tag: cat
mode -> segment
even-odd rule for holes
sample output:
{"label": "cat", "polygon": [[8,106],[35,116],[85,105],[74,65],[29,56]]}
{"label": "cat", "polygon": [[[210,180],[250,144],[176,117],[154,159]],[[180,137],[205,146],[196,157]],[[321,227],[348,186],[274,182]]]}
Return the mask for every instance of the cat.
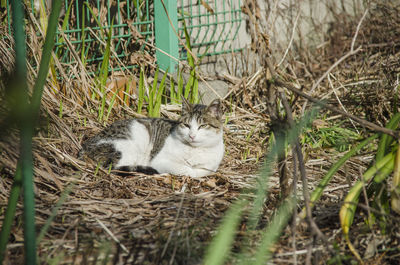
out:
{"label": "cat", "polygon": [[86,156],[101,163],[105,167],[111,167],[120,172],[141,172],[149,174],[166,173],[181,176],[189,176],[195,178],[206,176],[215,173],[221,162],[224,154],[223,127],[222,117],[223,113],[220,100],[216,99],[207,106],[199,104],[191,104],[183,100],[181,117],[177,120],[161,118],[139,118],[117,121],[93,137],[84,142],[80,153],[81,157]]}

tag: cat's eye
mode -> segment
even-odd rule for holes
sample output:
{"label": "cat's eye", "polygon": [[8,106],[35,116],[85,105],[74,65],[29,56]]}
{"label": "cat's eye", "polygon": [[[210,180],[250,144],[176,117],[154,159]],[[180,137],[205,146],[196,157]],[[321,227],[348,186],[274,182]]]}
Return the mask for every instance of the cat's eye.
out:
{"label": "cat's eye", "polygon": [[199,126],[199,129],[205,128],[209,125],[205,124],[203,124]]}
{"label": "cat's eye", "polygon": [[190,128],[190,125],[186,123],[182,123],[182,125],[188,128]]}

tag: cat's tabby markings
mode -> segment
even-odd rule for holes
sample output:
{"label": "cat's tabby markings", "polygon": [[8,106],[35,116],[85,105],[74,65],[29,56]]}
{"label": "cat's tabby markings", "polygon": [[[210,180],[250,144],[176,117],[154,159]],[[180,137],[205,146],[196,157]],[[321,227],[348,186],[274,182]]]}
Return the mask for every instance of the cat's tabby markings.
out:
{"label": "cat's tabby markings", "polygon": [[182,115],[177,121],[160,118],[145,118],[125,120],[116,122],[93,137],[84,142],[80,154],[82,156],[86,156],[100,163],[105,167],[111,166],[115,169],[121,171],[137,171],[150,174],[159,173],[167,173],[195,177],[201,177],[214,173],[218,168],[224,154],[222,112],[220,100],[215,100],[207,106],[198,104],[194,105],[184,102],[182,106]]}

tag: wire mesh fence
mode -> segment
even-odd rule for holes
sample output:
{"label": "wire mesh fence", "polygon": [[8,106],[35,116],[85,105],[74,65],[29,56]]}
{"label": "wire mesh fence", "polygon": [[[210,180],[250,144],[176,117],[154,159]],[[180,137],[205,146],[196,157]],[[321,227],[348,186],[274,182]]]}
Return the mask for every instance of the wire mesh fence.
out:
{"label": "wire mesh fence", "polygon": [[[182,39],[185,39],[184,32],[184,24],[185,22],[191,41],[191,45],[194,52],[200,56],[207,56],[239,51],[240,49],[234,47],[233,42],[237,37],[242,21],[241,0],[221,1],[191,1],[181,0],[178,5],[178,14],[179,34]],[[186,53],[185,49],[181,45],[180,50],[180,59],[186,59]]]}
{"label": "wire mesh fence", "polygon": [[[97,70],[103,58],[104,51],[108,36],[108,31],[112,29],[111,35],[113,52],[111,58],[116,57],[124,63],[110,66],[110,70],[121,70],[121,68],[133,68],[138,63],[130,58],[133,53],[146,51],[151,54],[155,54],[155,21],[157,17],[154,11],[155,0],[119,0],[114,1],[90,0],[65,0],[56,37],[55,53],[63,64],[73,64],[80,60],[93,71]],[[178,20],[177,31],[180,39],[185,40],[184,25],[186,25],[189,35],[193,52],[201,56],[206,56],[234,52],[240,49],[231,45],[237,36],[242,22],[241,0],[233,0],[215,1],[211,0],[179,0],[176,10],[164,9],[169,13],[176,12]],[[36,18],[42,28],[45,29],[45,20],[51,5],[51,0],[30,0],[30,16]],[[11,21],[9,1],[5,0],[0,2],[0,8],[3,14],[0,23],[7,26],[11,34]],[[186,51],[182,45],[178,43],[179,55],[179,60],[186,60]],[[170,0],[157,0],[163,4]],[[172,25],[164,23],[164,28]],[[164,52],[169,53],[168,49]]]}

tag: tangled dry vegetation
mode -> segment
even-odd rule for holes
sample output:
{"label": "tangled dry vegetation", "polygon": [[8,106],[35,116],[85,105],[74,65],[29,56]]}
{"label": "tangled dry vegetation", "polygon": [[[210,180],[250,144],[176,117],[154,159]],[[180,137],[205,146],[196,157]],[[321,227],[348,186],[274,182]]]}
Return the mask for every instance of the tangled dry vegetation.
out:
{"label": "tangled dry vegetation", "polygon": [[[91,97],[87,90],[94,87],[92,77],[77,74],[74,80],[66,76],[60,85],[64,88],[60,91],[49,81],[44,92],[39,126],[34,139],[35,183],[37,222],[38,230],[42,228],[58,201],[62,200],[51,226],[38,247],[41,263],[78,264],[94,264],[110,255],[109,264],[199,264],[207,244],[215,233],[220,218],[243,189],[250,187],[262,163],[269,139],[271,120],[269,104],[272,86],[268,80],[271,76],[265,64],[252,72],[245,73],[232,84],[230,95],[226,101],[228,122],[225,128],[226,155],[217,174],[200,180],[166,175],[149,176],[138,174],[127,177],[121,177],[78,159],[77,155],[82,139],[100,130],[104,125],[97,120],[98,99]],[[287,62],[275,70],[279,75],[316,98],[327,100],[331,105],[381,126],[385,125],[393,112],[399,111],[400,37],[400,7],[390,3],[374,5],[362,22],[355,43],[353,39],[362,15],[338,14],[323,44],[316,48],[288,54]],[[373,157],[369,148],[353,158],[334,177],[313,213],[316,223],[329,242],[329,246],[316,238],[303,221],[288,227],[275,247],[273,263],[286,265],[296,259],[300,265],[310,259],[316,264],[328,262],[335,249],[344,256],[350,255],[342,239],[338,214],[341,202],[352,184],[368,166]],[[371,134],[370,130],[334,112],[323,109],[318,118],[302,137],[309,191],[315,189],[321,178],[344,150],[328,139],[323,140],[319,131],[335,127],[348,130],[348,135],[335,131],[337,138],[349,137],[341,142],[346,150],[362,138]],[[353,243],[369,264],[392,264],[398,260],[400,231],[398,215],[389,216],[385,235],[377,225],[369,228],[364,221],[367,212],[359,211],[352,231]],[[0,205],[4,213],[18,157],[18,133],[8,125],[6,130],[2,128],[0,146]],[[19,203],[5,264],[21,264],[23,259],[22,205]],[[264,218],[260,225],[261,230],[273,214],[280,199],[279,175],[277,170],[271,178],[270,192],[264,207]],[[137,116],[134,105],[115,104],[107,123],[129,116]],[[305,99],[290,91],[286,91],[295,117],[300,117]],[[162,115],[175,118],[179,111],[176,106],[163,106]],[[38,54],[39,46],[32,35],[29,50],[31,54]],[[2,60],[13,57],[3,41],[1,49]],[[330,70],[328,69],[350,51],[355,51],[338,66]],[[285,165],[290,179],[292,161],[290,151]],[[329,73],[313,91],[309,91],[320,77]],[[259,32],[253,41],[265,42],[265,36]],[[12,60],[3,65],[11,70]],[[258,54],[260,62],[267,54]],[[299,194],[301,199],[301,185],[299,180]],[[1,124],[8,122],[1,117]],[[299,199],[299,208],[304,202]]]}

